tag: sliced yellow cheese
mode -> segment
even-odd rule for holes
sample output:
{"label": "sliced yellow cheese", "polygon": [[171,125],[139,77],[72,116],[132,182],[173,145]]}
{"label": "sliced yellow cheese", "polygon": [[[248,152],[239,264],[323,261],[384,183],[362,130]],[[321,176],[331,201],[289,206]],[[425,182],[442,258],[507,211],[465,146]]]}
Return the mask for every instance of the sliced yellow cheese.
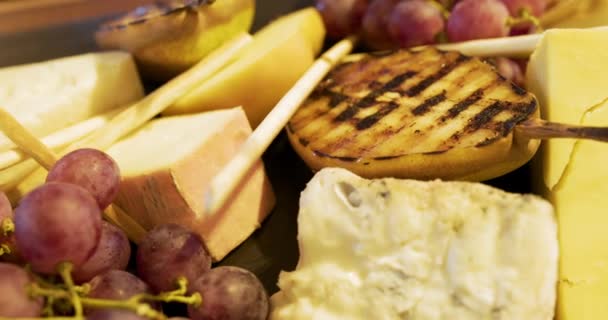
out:
{"label": "sliced yellow cheese", "polygon": [[[8,67],[0,69],[0,105],[14,116],[37,136],[43,136],[111,109],[124,106],[143,97],[144,91],[135,65],[131,55],[123,52],[106,52],[79,55],[31,64]],[[0,146],[11,145],[7,137],[0,133]]]}
{"label": "sliced yellow cheese", "polygon": [[[554,204],[557,216],[560,250],[557,320],[592,320],[608,318],[608,247],[607,216],[608,172],[608,144],[590,141],[578,141],[571,139],[553,139],[545,142],[538,156],[537,186],[539,190]],[[528,86],[538,96],[545,119],[575,124],[608,126],[608,82],[605,77],[608,72],[608,30],[550,30],[532,58],[528,70]]]}
{"label": "sliced yellow cheese", "polygon": [[565,28],[584,28],[608,25],[608,0],[592,0],[582,1],[578,0],[579,4],[579,9],[578,14],[570,14],[564,19],[559,21],[550,27]]}
{"label": "sliced yellow cheese", "polygon": [[267,114],[313,63],[321,48],[325,34],[322,18],[317,10],[310,7],[295,12],[277,19],[256,33],[252,42],[248,44],[234,62],[203,83],[190,93],[180,98],[163,113],[169,115],[196,112],[216,109],[229,108],[239,105],[243,106],[253,127],[257,127]]}
{"label": "sliced yellow cheese", "polygon": [[118,162],[123,177],[119,194],[115,203],[125,211],[146,229],[165,223],[178,223],[200,234],[215,261],[220,260],[241,243],[259,227],[263,219],[268,215],[274,204],[274,196],[264,170],[263,164],[260,160],[242,182],[224,208],[211,216],[205,212],[205,194],[214,175],[228,162],[251,132],[245,113],[241,108],[223,110],[190,115],[169,117],[154,120],[112,146],[107,152]]}
{"label": "sliced yellow cheese", "polygon": [[[608,233],[605,229],[608,225],[608,169],[606,165],[608,158],[608,144],[590,141],[580,141],[575,144],[571,158],[562,179],[549,194],[549,199],[555,204],[559,223],[559,240],[561,248],[560,281],[558,292],[559,297],[557,314],[561,320],[591,320],[608,318],[608,252]],[[604,126],[608,125],[608,103],[604,103],[586,114],[584,125]]]}
{"label": "sliced yellow cheese", "polygon": [[[608,99],[608,83],[607,79],[608,65],[608,29],[583,30],[579,29],[555,29],[547,31],[540,44],[531,57],[526,74],[528,88],[537,96],[541,109],[541,117],[546,120],[574,124],[581,123],[584,112]],[[549,189],[553,188],[561,177],[569,161],[575,140],[571,139],[553,140],[546,144],[546,157],[552,161],[544,163],[544,177],[545,183]]]}

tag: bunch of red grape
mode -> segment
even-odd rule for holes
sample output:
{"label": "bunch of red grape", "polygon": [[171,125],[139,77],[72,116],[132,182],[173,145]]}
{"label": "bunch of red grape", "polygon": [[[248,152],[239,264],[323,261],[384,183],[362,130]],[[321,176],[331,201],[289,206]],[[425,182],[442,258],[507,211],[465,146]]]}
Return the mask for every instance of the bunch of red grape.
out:
{"label": "bunch of red grape", "polygon": [[[316,0],[316,6],[323,18],[329,38],[338,39],[353,34],[359,34],[364,45],[373,50],[381,50],[412,47],[443,42],[454,42],[519,35],[534,32],[538,23],[538,18],[545,12],[549,0]],[[523,77],[522,64],[502,58],[496,61],[497,69],[504,77],[521,85]]]}
{"label": "bunch of red grape", "polygon": [[316,6],[323,18],[329,37],[336,39],[353,34],[361,34],[367,46],[373,49],[403,48],[436,43],[443,40],[454,42],[487,38],[504,37],[510,35],[512,31],[521,34],[521,28],[532,31],[530,22],[544,13],[548,0],[377,0],[316,0]]}
{"label": "bunch of red grape", "polygon": [[161,225],[151,229],[138,246],[136,254],[136,275],[126,271],[131,255],[131,244],[122,230],[102,219],[102,212],[116,197],[120,182],[119,168],[109,155],[94,149],[80,149],[61,158],[49,172],[46,183],[32,191],[24,197],[14,211],[5,195],[0,192],[0,259],[4,260],[0,264],[0,317],[20,318],[70,314],[85,314],[87,319],[107,320],[124,319],[163,319],[162,302],[187,304],[189,317],[194,320],[213,319],[267,319],[269,306],[267,293],[255,275],[244,269],[236,267],[221,267],[211,268],[212,260],[200,236],[181,226],[171,224]]}

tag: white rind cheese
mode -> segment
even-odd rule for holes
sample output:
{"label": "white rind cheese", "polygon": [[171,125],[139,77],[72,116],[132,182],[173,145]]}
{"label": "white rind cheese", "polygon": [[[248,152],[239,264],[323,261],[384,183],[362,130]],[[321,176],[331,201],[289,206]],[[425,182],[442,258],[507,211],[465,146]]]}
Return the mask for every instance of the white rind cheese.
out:
{"label": "white rind cheese", "polygon": [[300,259],[295,272],[281,272],[278,283],[281,291],[273,296],[271,319],[341,319],[397,319],[420,320],[442,319],[551,320],[554,314],[558,251],[556,226],[551,205],[537,196],[511,194],[479,183],[400,180],[393,179],[365,180],[343,169],[324,169],[315,175],[301,196],[298,220]]}
{"label": "white rind cheese", "polygon": [[[43,136],[111,109],[124,106],[143,97],[144,92],[132,55],[124,52],[106,52],[79,55],[31,64],[8,67],[0,69],[0,105],[14,116],[37,136]],[[6,136],[0,133],[0,147],[10,143]]]}

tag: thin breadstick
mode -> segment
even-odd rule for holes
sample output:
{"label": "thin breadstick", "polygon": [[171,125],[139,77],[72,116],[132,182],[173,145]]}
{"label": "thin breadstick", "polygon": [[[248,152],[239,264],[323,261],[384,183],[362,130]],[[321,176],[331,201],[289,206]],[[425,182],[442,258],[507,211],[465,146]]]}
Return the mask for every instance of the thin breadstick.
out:
{"label": "thin breadstick", "polygon": [[[81,122],[55,132],[41,139],[42,143],[49,148],[53,150],[63,147],[80,139],[109,122],[110,119],[125,108],[119,108],[93,117]],[[18,148],[12,142],[6,145],[7,150],[1,153],[0,154],[0,169],[5,169],[29,158],[26,152]]]}
{"label": "thin breadstick", "polygon": [[11,192],[19,183],[38,168],[40,167],[37,162],[30,158],[15,165],[0,171],[0,189],[7,194],[12,203],[16,203],[18,199],[12,198]]}
{"label": "thin breadstick", "polygon": [[[48,148],[26,128],[17,121],[11,114],[0,108],[0,128],[4,134],[8,137],[20,148],[25,151],[43,167],[47,170],[50,170],[58,158],[54,152]],[[134,241],[138,241],[142,239],[146,232],[144,229],[129,216],[117,207],[111,205],[108,210],[104,212],[106,218],[120,227],[125,229],[125,232],[130,239]]]}
{"label": "thin breadstick", "polygon": [[105,149],[125,135],[148,121],[163,111],[179,98],[186,94],[205,81],[226,65],[233,61],[238,52],[248,43],[252,40],[252,36],[246,33],[242,33],[218,49],[214,51],[194,66],[176,77],[118,115],[106,125],[84,139],[73,144],[67,149],[72,150],[83,146]]}
{"label": "thin breadstick", "polygon": [[356,37],[350,37],[339,42],[321,56],[283,97],[248,138],[233,159],[213,178],[205,200],[206,214],[212,214],[223,206],[238,184],[274,139],[281,131],[298,108],[335,64],[352,51],[356,41]]}
{"label": "thin breadstick", "polygon": [[[495,57],[526,58],[532,54],[544,36],[544,33],[508,37],[474,40],[462,42],[435,45],[436,48],[447,51],[458,51],[468,56],[485,57]],[[595,27],[589,29],[608,29],[608,26]],[[418,50],[426,46],[419,46],[411,50]]]}
{"label": "thin breadstick", "polygon": [[56,160],[52,150],[48,149],[45,145],[26,128],[23,126],[7,111],[4,108],[0,107],[0,128],[7,137],[17,145],[21,147],[23,151],[33,158],[47,170],[51,167]]}
{"label": "thin breadstick", "polygon": [[452,51],[458,51],[468,56],[487,57],[493,57],[498,56],[516,58],[524,58],[530,56],[542,38],[542,33],[540,34],[536,34],[508,37],[485,39],[466,41],[465,42],[451,43],[436,45],[435,47],[441,50]]}
{"label": "thin breadstick", "polygon": [[[60,154],[64,154],[79,148],[87,147],[105,150],[122,137],[128,133],[139,127],[171,105],[174,101],[205,81],[226,65],[232,62],[243,47],[252,40],[252,35],[242,33],[211,53],[206,57],[188,70],[174,78],[116,116],[111,121],[88,136],[66,147]],[[35,170],[8,193],[10,199],[14,202],[44,181],[45,170]],[[6,185],[11,185],[15,181],[5,181]]]}

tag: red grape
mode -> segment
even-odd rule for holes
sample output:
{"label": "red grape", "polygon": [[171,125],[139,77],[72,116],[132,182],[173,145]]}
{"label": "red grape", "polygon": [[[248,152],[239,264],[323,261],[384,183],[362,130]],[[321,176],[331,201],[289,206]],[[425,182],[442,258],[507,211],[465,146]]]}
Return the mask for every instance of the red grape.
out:
{"label": "red grape", "polygon": [[97,246],[93,254],[78,268],[73,273],[73,277],[76,282],[80,283],[88,281],[97,275],[112,269],[124,270],[128,264],[131,252],[131,248],[128,238],[122,230],[108,222],[102,221],[101,237]]}
{"label": "red grape", "polygon": [[83,188],[71,184],[54,182],[45,184],[35,189],[25,196],[15,211],[15,237],[18,249],[36,272],[51,274],[56,273],[58,264],[64,262],[71,262],[76,270],[93,254],[101,234],[101,212],[94,198]]}
{"label": "red grape", "polygon": [[373,0],[369,5],[367,10],[363,18],[362,27],[363,37],[367,45],[373,49],[387,49],[395,47],[388,30],[388,19],[395,6],[401,1],[399,0]]}
{"label": "red grape", "polygon": [[56,162],[49,172],[46,181],[49,182],[54,181],[70,183],[78,185],[86,189],[93,195],[101,209],[106,208],[114,199],[119,191],[120,179],[120,173],[119,168],[115,161],[107,154],[99,150],[86,148],[73,151],[64,156]]}
{"label": "red grape", "polygon": [[501,37],[507,36],[509,32],[508,20],[509,16],[508,10],[504,4],[498,0],[462,0],[455,5],[451,13],[447,23],[447,33],[449,41],[453,42],[457,42],[477,39]]}
{"label": "red grape", "polygon": [[32,279],[28,273],[23,269],[15,265],[6,263],[0,263],[0,317],[36,317],[40,316],[42,310],[43,304],[42,298],[31,298],[28,293],[28,286],[33,283]]}
{"label": "red grape", "polygon": [[203,303],[198,307],[189,306],[188,312],[192,320],[210,320],[214,319],[233,320],[265,320],[268,314],[269,306],[268,296],[263,286],[254,274],[242,268],[226,266],[214,268],[195,281],[192,286],[192,290],[201,294]]}
{"label": "red grape", "polygon": [[131,311],[115,309],[104,309],[100,310],[97,310],[87,315],[86,319],[89,320],[148,320],[148,318],[141,316],[139,316],[135,313]]}
{"label": "red grape", "polygon": [[323,19],[327,30],[328,36],[332,38],[341,38],[357,32],[361,26],[364,13],[365,14],[368,4],[368,0],[316,0],[316,7]]}
{"label": "red grape", "polygon": [[424,0],[412,0],[402,2],[396,5],[388,20],[388,29],[392,37],[397,43],[401,47],[405,48],[420,45],[431,44],[436,42],[437,35],[444,29],[444,20],[441,11],[434,5],[428,1]]}
{"label": "red grape", "polygon": [[90,290],[87,296],[91,298],[117,300],[125,300],[137,294],[148,293],[149,289],[148,285],[131,273],[121,270],[110,270],[95,277],[89,282],[90,286]]}
{"label": "red grape", "polygon": [[533,16],[539,17],[543,14],[546,8],[547,4],[547,0],[499,0],[504,3],[510,12],[511,16],[518,17],[521,15],[521,10],[528,10]]}
{"label": "red grape", "polygon": [[156,291],[168,291],[176,289],[176,279],[181,276],[186,278],[189,284],[206,272],[211,268],[211,258],[207,251],[201,238],[196,234],[180,226],[173,224],[167,224],[158,226],[149,231],[139,245],[136,258],[138,275]]}
{"label": "red grape", "polygon": [[508,58],[498,57],[495,61],[496,68],[499,74],[500,74],[508,80],[520,86],[524,86],[525,80],[524,73],[518,63]]}

